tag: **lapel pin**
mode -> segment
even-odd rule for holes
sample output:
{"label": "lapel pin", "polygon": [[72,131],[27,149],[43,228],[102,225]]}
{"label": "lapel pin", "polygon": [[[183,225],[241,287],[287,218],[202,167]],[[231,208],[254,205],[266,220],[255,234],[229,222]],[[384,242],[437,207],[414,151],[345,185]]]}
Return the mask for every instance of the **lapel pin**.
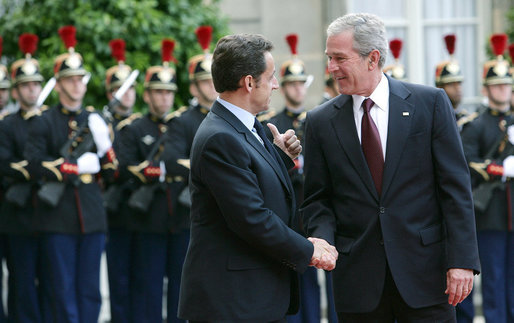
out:
{"label": "lapel pin", "polygon": [[403,111],[402,116],[409,116],[409,112],[404,112]]}

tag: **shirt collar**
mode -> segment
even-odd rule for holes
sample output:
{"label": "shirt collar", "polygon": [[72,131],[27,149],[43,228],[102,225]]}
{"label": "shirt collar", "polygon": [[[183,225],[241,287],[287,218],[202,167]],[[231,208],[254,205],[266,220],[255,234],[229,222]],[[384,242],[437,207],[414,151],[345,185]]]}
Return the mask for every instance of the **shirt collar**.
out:
{"label": "shirt collar", "polygon": [[217,101],[230,111],[233,114],[251,131],[254,128],[255,116],[253,115],[249,112],[233,104],[218,97]]}
{"label": "shirt collar", "polygon": [[[381,79],[379,83],[375,89],[369,97],[372,99],[375,104],[375,106],[384,111],[386,111],[388,106],[389,90],[389,84],[386,76],[382,73]],[[366,97],[358,95],[352,95],[353,101],[354,103],[354,107],[360,107],[362,103]]]}

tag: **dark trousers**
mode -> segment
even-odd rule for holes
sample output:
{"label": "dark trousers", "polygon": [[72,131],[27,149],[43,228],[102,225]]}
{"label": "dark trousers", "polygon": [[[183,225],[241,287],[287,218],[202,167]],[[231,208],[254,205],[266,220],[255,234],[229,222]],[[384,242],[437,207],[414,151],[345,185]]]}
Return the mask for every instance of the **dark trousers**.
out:
{"label": "dark trousers", "polygon": [[505,323],[514,322],[514,232],[492,231],[479,231],[477,234],[479,251],[482,271],[481,276],[484,315],[486,322]]}
{"label": "dark trousers", "polygon": [[167,323],[177,322],[185,322],[185,321],[177,318],[178,312],[178,303],[182,269],[189,243],[190,233],[189,229],[175,233],[168,234],[168,240],[167,265],[166,274],[168,279],[167,296]]}
{"label": "dark trousers", "polygon": [[108,270],[111,322],[118,323],[130,322],[130,299],[131,283],[132,253],[133,234],[125,229],[111,229],[108,234],[106,246],[106,255]]}
{"label": "dark trousers", "polygon": [[52,316],[55,323],[90,323],[97,322],[101,306],[100,283],[100,262],[105,242],[105,234],[101,233],[83,234],[52,234],[43,234],[42,241],[42,263],[45,279],[51,287],[44,291],[48,292],[52,310]]}
{"label": "dark trousers", "polygon": [[339,323],[360,323],[364,322],[369,323],[435,323],[452,323],[456,322],[455,311],[454,307],[447,303],[440,304],[423,308],[415,309],[408,306],[402,298],[395,284],[389,269],[387,269],[383,293],[381,299],[377,308],[371,312],[367,313],[348,313],[338,312]]}
{"label": "dark trousers", "polygon": [[317,269],[314,267],[309,267],[304,273],[300,275],[300,305],[298,313],[294,315],[290,315],[286,317],[288,323],[318,322],[321,318],[320,301],[320,292],[317,275]]}
{"label": "dark trousers", "polygon": [[153,233],[134,233],[132,272],[131,293],[131,314],[132,322],[143,323],[149,323],[162,322],[163,282],[165,272],[167,245],[167,234]]}
{"label": "dark trousers", "polygon": [[468,297],[463,301],[456,306],[456,313],[457,323],[473,323],[475,313],[473,301],[473,290]]}
{"label": "dark trousers", "polygon": [[10,270],[9,277],[13,280],[12,289],[10,292],[10,298],[12,298],[13,309],[11,310],[10,317],[11,321],[16,322],[52,322],[50,315],[50,306],[49,299],[45,298],[43,294],[43,289],[49,289],[48,282],[42,278],[41,257],[41,239],[33,235],[9,235],[8,240],[10,259]]}

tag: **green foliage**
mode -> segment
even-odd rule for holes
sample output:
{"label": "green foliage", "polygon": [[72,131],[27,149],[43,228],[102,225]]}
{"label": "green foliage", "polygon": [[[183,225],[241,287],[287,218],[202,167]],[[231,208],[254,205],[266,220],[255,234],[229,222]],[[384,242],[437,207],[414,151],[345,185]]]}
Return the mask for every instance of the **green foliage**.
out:
{"label": "green foliage", "polygon": [[[138,95],[136,110],[145,108],[142,99],[144,73],[149,66],[161,64],[161,42],[165,37],[176,41],[174,55],[178,61],[176,65],[179,90],[175,99],[175,107],[187,104],[190,95],[188,89],[187,62],[189,58],[202,52],[196,40],[195,29],[201,25],[213,25],[213,41],[211,47],[211,52],[217,40],[228,33],[228,20],[222,17],[218,5],[218,0],[53,0],[0,0],[0,6],[5,12],[0,14],[0,29],[4,42],[3,56],[9,64],[22,56],[18,46],[18,36],[26,32],[37,34],[40,39],[35,57],[39,61],[43,75],[47,78],[53,77],[53,64],[55,57],[66,51],[57,31],[63,25],[74,25],[77,30],[77,43],[75,50],[83,56],[86,69],[92,73],[84,103],[100,108],[107,103],[104,86],[105,70],[117,63],[110,55],[109,40],[122,37],[126,43],[126,64],[141,71],[136,88]],[[57,102],[57,96],[54,92],[45,103],[51,105]]]}

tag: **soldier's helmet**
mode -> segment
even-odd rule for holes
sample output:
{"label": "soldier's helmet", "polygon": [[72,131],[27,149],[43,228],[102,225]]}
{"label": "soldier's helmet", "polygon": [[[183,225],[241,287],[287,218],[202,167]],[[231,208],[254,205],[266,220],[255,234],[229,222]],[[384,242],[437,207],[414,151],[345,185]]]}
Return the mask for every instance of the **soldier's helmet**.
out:
{"label": "soldier's helmet", "polygon": [[490,39],[491,45],[493,52],[496,56],[496,59],[488,61],[484,64],[483,71],[483,85],[508,84],[512,84],[513,82],[512,75],[509,70],[509,65],[508,61],[504,59],[503,54],[507,46],[507,34],[493,34]]}
{"label": "soldier's helmet", "polygon": [[395,79],[404,81],[406,79],[406,75],[404,66],[400,62],[400,57],[402,49],[403,43],[401,39],[395,38],[390,41],[389,44],[390,50],[395,60],[393,64],[384,67],[383,72]]}
{"label": "soldier's helmet", "polygon": [[39,39],[37,35],[28,33],[23,33],[25,34],[20,35],[18,43],[20,50],[24,53],[24,58],[18,60],[14,62],[11,66],[11,79],[14,86],[15,86],[21,83],[29,82],[33,81],[38,82],[43,82],[44,79],[40,72],[39,65],[38,61],[32,57],[37,48],[38,41]]}
{"label": "soldier's helmet", "polygon": [[449,60],[442,61],[436,66],[435,75],[435,84],[439,87],[449,83],[462,82],[464,78],[461,72],[461,70],[458,62],[453,55],[455,51],[456,36],[453,34],[449,34],[444,37],[446,48],[450,56]]}
{"label": "soldier's helmet", "polygon": [[111,51],[111,56],[117,61],[117,65],[110,67],[106,72],[105,86],[107,91],[110,92],[114,89],[120,87],[126,80],[129,76],[132,71],[132,69],[129,65],[125,64],[125,52],[126,44],[123,39],[114,39],[109,42],[109,44]]}
{"label": "soldier's helmet", "polygon": [[[10,88],[10,82],[8,70],[6,66],[2,64],[0,64],[0,89],[6,89]],[[0,59],[2,54],[3,48],[3,39],[4,38],[0,37]]]}
{"label": "soldier's helmet", "polygon": [[289,46],[292,55],[291,59],[284,62],[281,66],[280,72],[281,84],[283,84],[286,82],[301,81],[306,82],[309,77],[305,72],[304,62],[298,58],[297,54],[298,34],[286,34],[286,40]]}
{"label": "soldier's helmet", "polygon": [[195,33],[197,37],[197,40],[203,50],[203,54],[196,55],[190,58],[188,62],[188,72],[190,82],[212,79],[211,71],[212,61],[212,55],[209,51],[209,47],[212,39],[212,26],[201,26],[196,29]]}
{"label": "soldier's helmet", "polygon": [[164,39],[161,44],[162,48],[162,60],[163,64],[149,67],[146,72],[144,86],[145,89],[161,89],[168,90],[177,91],[176,74],[175,69],[170,65],[170,61],[176,62],[176,60],[173,56],[173,52],[175,44],[175,42],[168,39]]}
{"label": "soldier's helmet", "polygon": [[62,41],[67,49],[67,52],[57,56],[54,62],[54,75],[57,80],[63,77],[76,76],[83,76],[87,74],[87,72],[84,68],[83,63],[83,59],[81,55],[75,51],[75,46],[77,42],[76,37],[76,30],[74,26],[62,26],[58,31]]}

